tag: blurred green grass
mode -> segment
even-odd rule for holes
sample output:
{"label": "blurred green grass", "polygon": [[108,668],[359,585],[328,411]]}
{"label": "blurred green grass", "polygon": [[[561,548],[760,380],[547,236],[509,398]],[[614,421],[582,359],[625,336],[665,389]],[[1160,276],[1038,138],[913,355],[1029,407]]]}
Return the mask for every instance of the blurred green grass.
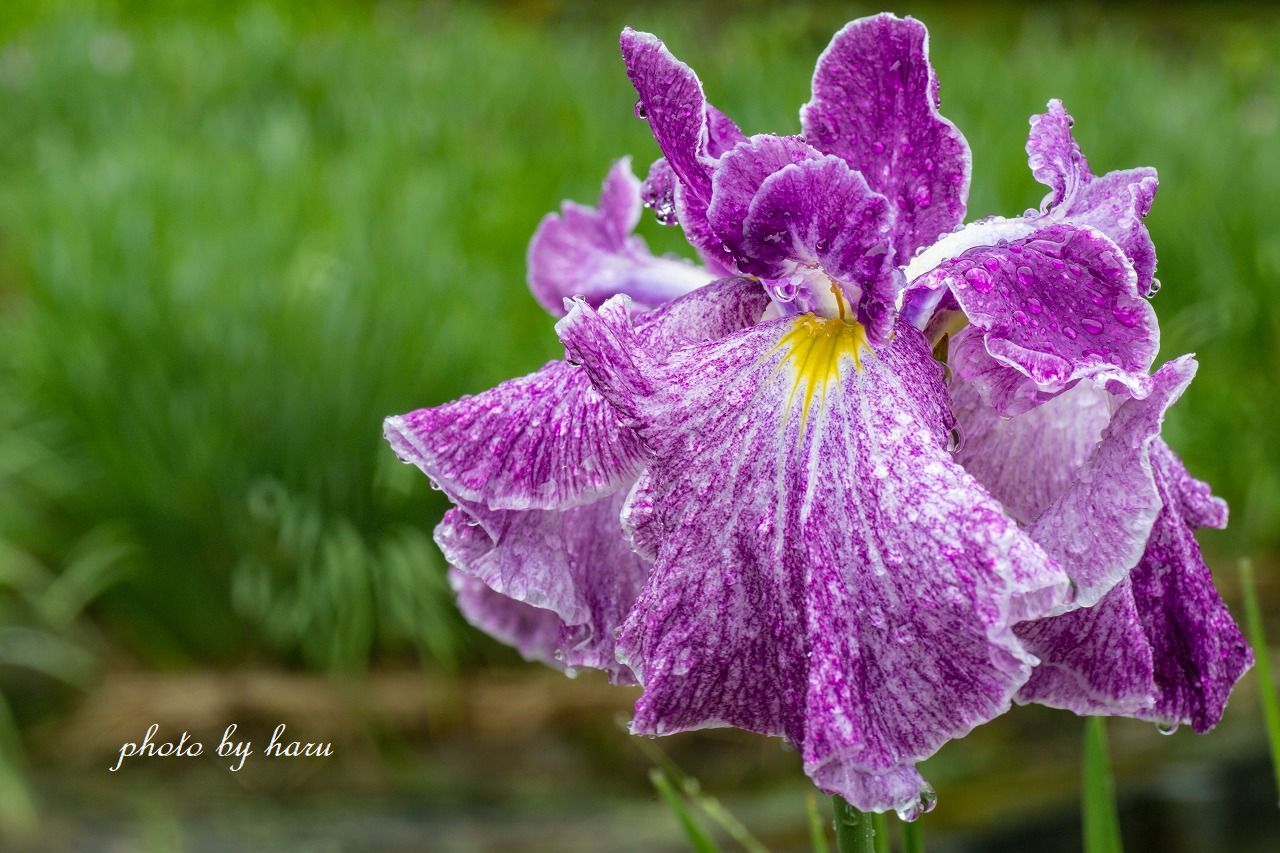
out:
{"label": "blurred green grass", "polygon": [[[591,201],[611,158],[633,152],[639,170],[656,154],[617,56],[616,34],[624,23],[657,32],[702,75],[711,98],[751,132],[794,132],[815,58],[837,27],[873,6],[823,3],[691,7],[687,4],[183,3],[102,2],[6,3],[0,14],[0,539],[24,560],[60,574],[95,547],[107,548],[112,582],[90,609],[111,653],[159,666],[268,660],[322,668],[358,668],[374,656],[414,655],[441,666],[499,653],[460,626],[429,533],[444,506],[422,479],[396,462],[379,435],[383,415],[441,402],[535,368],[558,351],[551,324],[524,289],[524,248],[539,218],[565,198]],[[1280,446],[1272,417],[1280,333],[1280,147],[1280,17],[1244,7],[1016,8],[900,4],[929,24],[946,114],[964,130],[976,155],[970,217],[1033,207],[1043,194],[1024,166],[1025,120],[1051,97],[1064,98],[1095,170],[1152,164],[1162,186],[1149,222],[1160,255],[1162,358],[1197,351],[1201,375],[1168,419],[1168,440],[1233,506],[1232,528],[1205,540],[1216,555],[1273,554],[1280,545]],[[679,250],[679,236],[648,221],[642,229],[658,249]]]}

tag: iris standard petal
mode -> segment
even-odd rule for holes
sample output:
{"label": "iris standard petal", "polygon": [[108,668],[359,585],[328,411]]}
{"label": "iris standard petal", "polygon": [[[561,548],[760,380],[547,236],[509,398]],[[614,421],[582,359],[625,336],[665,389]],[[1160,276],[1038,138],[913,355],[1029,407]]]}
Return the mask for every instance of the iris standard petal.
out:
{"label": "iris standard petal", "polygon": [[[912,282],[911,291],[949,289],[969,319],[968,346],[953,366],[961,378],[974,382],[988,402],[1006,415],[1016,414],[1086,378],[1124,388],[1138,397],[1148,392],[1148,372],[1158,348],[1158,327],[1151,305],[1137,294],[1135,271],[1111,239],[1091,228],[1051,225],[1005,243],[971,248],[930,270]],[[997,365],[984,365],[983,350]]]}
{"label": "iris standard petal", "polygon": [[565,201],[559,214],[550,213],[542,220],[529,245],[527,259],[529,286],[538,302],[554,315],[562,315],[564,298],[581,296],[597,306],[616,293],[626,293],[643,305],[656,306],[708,283],[714,276],[709,270],[675,258],[654,256],[641,238],[632,234],[641,213],[641,184],[631,172],[629,157],[615,162],[604,183],[596,209]]}
{"label": "iris standard petal", "polygon": [[1156,170],[1146,167],[1115,171],[1096,178],[1071,131],[1073,120],[1058,99],[1048,102],[1048,112],[1032,117],[1027,146],[1028,162],[1037,181],[1049,187],[1050,191],[1042,203],[1042,211],[1051,219],[1095,228],[1108,236],[1126,253],[1136,270],[1139,293],[1150,293],[1156,261],[1154,246],[1143,220],[1150,210],[1158,185]]}
{"label": "iris standard petal", "polygon": [[888,197],[895,208],[895,246],[902,260],[963,222],[970,182],[971,160],[969,146],[957,127],[938,113],[938,82],[928,57],[928,33],[922,22],[886,13],[849,22],[834,38],[818,60],[812,83],[812,98],[800,111],[805,138],[819,150],[839,156],[864,175],[872,189]]}
{"label": "iris standard petal", "polygon": [[856,324],[805,316],[768,322],[716,341],[676,350],[667,358],[651,358],[617,314],[579,304],[557,326],[568,351],[627,423],[635,423],[650,456],[642,498],[632,498],[658,558],[619,640],[619,654],[644,684],[632,730],[651,735],[724,724],[786,737],[800,747],[810,776],[863,809],[910,807],[920,792],[914,765],[946,741],[1005,711],[1034,662],[1012,632],[1013,623],[1048,613],[1067,596],[1067,577],[950,457],[947,405],[941,370],[920,333],[906,328],[884,347],[868,348]]}
{"label": "iris standard petal", "polygon": [[656,36],[626,28],[619,39],[628,75],[639,97],[636,106],[637,115],[647,120],[667,164],[677,180],[672,199],[676,216],[687,237],[714,269],[734,270],[732,260],[711,233],[706,221],[706,208],[710,199],[711,183],[710,164],[714,162],[713,146],[721,152],[732,145],[741,134],[733,123],[707,103],[700,81],[690,67],[676,59]]}

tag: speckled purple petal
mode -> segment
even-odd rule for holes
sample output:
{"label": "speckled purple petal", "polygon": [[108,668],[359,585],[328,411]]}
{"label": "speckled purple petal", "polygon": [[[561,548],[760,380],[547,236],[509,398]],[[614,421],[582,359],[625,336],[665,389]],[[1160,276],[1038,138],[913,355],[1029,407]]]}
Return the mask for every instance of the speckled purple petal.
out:
{"label": "speckled purple petal", "polygon": [[1036,180],[1050,188],[1040,208],[1052,220],[1095,228],[1116,242],[1130,259],[1137,273],[1139,292],[1145,296],[1150,290],[1156,263],[1154,246],[1143,220],[1150,210],[1158,185],[1155,169],[1145,167],[1111,172],[1096,178],[1071,131],[1073,121],[1058,99],[1048,102],[1048,113],[1032,116],[1027,146],[1028,161]]}
{"label": "speckled purple petal", "polygon": [[582,296],[596,306],[617,293],[626,293],[643,305],[655,306],[708,283],[714,277],[709,271],[679,259],[651,255],[643,239],[631,234],[639,219],[641,207],[640,184],[631,172],[629,157],[617,161],[605,180],[597,209],[565,201],[559,214],[550,213],[542,220],[529,245],[527,258],[529,285],[537,301],[554,315],[562,315],[564,298]]}
{"label": "speckled purple petal", "polygon": [[[614,652],[615,634],[637,596],[648,570],[648,563],[632,551],[621,531],[619,513],[627,492],[622,490],[593,503],[566,510],[509,511],[483,514],[480,520],[459,507],[448,512],[435,533],[438,545],[458,571],[478,580],[492,595],[471,591],[470,601],[459,603],[468,619],[478,627],[515,646],[528,657],[546,661],[548,648],[553,665],[564,667],[588,667],[607,671],[615,683],[632,683],[635,679],[627,668],[617,662]],[[549,616],[555,619],[556,632],[552,640]]]}
{"label": "speckled purple petal", "polygon": [[[913,281],[911,290],[949,288],[971,322],[970,347],[953,365],[958,375],[977,384],[985,399],[1004,414],[1015,414],[1085,378],[1122,387],[1138,397],[1148,392],[1148,372],[1158,348],[1158,328],[1151,305],[1137,294],[1134,270],[1113,242],[1095,229],[1052,225],[1002,245],[972,247]],[[984,350],[1002,368],[1008,368],[1025,378],[1020,381],[1011,372],[983,365],[972,347],[975,335],[981,335]]]}
{"label": "speckled purple petal", "polygon": [[[631,680],[627,670],[617,665],[612,653],[614,635],[644,573],[623,535],[618,515],[629,486],[644,464],[636,435],[619,423],[613,409],[596,394],[583,370],[567,362],[553,362],[533,375],[510,381],[477,396],[387,419],[386,436],[402,459],[418,466],[457,503],[437,529],[436,540],[449,563],[483,582],[494,595],[482,595],[472,589],[462,606],[470,621],[504,640],[529,635],[517,645],[525,655],[545,660],[547,617],[498,601],[495,596],[552,614],[561,628],[555,646],[562,665],[608,669],[615,680]],[[656,352],[723,335],[757,322],[769,301],[757,281],[730,279],[713,283],[642,316],[637,334],[644,346]]]}
{"label": "speckled purple petal", "polygon": [[[620,428],[613,410],[595,393],[584,373],[572,364],[558,360],[527,376],[510,380],[480,394],[386,419],[384,434],[402,460],[416,465],[455,501],[466,501],[497,509],[563,509],[596,500],[633,481],[644,464],[636,436]],[[767,297],[756,282],[740,278],[717,281],[648,313],[639,325],[647,345],[664,349],[723,335],[757,322],[767,303]]]}
{"label": "speckled purple petal", "polygon": [[851,353],[819,366],[825,348],[805,351],[807,330],[840,329],[809,317],[770,321],[715,342],[679,349],[666,359],[650,358],[615,313],[598,313],[580,302],[557,327],[566,347],[627,422],[636,422],[650,456],[643,511],[659,517],[656,564],[619,640],[619,653],[644,684],[632,730],[653,735],[724,724],[786,737],[801,748],[807,771],[819,785],[870,811],[909,806],[920,793],[913,764],[1006,708],[1033,663],[1012,634],[1012,624],[1048,612],[1066,597],[1067,577],[950,458],[946,396],[940,369],[919,332],[906,328],[884,347],[857,351],[862,367],[856,371]]}
{"label": "speckled purple petal", "polygon": [[487,391],[449,403],[387,418],[385,436],[402,460],[415,464],[454,500],[465,500],[498,509],[557,509],[593,501],[633,481],[643,465],[643,455],[634,434],[620,429],[614,411],[595,393],[583,372],[565,361],[554,361],[531,375],[507,381]]}
{"label": "speckled purple petal", "polygon": [[706,222],[706,207],[710,199],[711,185],[710,167],[715,162],[710,146],[722,151],[733,144],[740,133],[730,120],[708,105],[700,82],[692,69],[674,57],[656,36],[626,28],[619,39],[628,75],[639,96],[636,107],[637,114],[648,121],[667,164],[678,180],[673,199],[675,213],[689,242],[721,269],[734,270],[732,260],[711,234]]}
{"label": "speckled purple petal", "polygon": [[1025,526],[1036,520],[1053,501],[1076,482],[1076,475],[1096,445],[1111,416],[1111,395],[1087,380],[1027,412],[1008,419],[984,402],[974,383],[957,380],[950,385],[960,444],[956,454],[957,461],[1001,502],[1006,512]]}
{"label": "speckled purple petal", "polygon": [[1153,377],[1151,394],[1143,399],[1124,399],[1097,438],[1097,446],[1074,474],[1074,481],[1038,515],[1029,528],[1030,535],[1061,563],[1076,585],[1076,596],[1070,608],[1087,607],[1097,602],[1137,564],[1162,503],[1152,473],[1151,446],[1158,438],[1166,409],[1178,399],[1195,374],[1196,362],[1189,355],[1164,364]]}
{"label": "speckled purple petal", "polygon": [[1217,592],[1194,536],[1198,518],[1225,523],[1225,505],[1210,496],[1206,485],[1190,477],[1175,454],[1158,438],[1151,447],[1151,460],[1162,506],[1139,564],[1095,606],[1021,626],[1019,630],[1043,661],[1019,695],[1019,702],[1036,702],[1088,714],[1135,716],[1168,725],[1189,724],[1200,734],[1218,723],[1235,682],[1254,663],[1251,650]]}
{"label": "speckled purple petal", "polygon": [[963,221],[970,182],[971,158],[968,144],[958,129],[938,113],[938,82],[928,58],[928,32],[921,22],[885,13],[853,21],[837,33],[818,61],[812,84],[812,98],[800,113],[806,139],[821,151],[838,155],[864,175],[872,189],[890,198],[896,209],[895,242],[899,258],[909,258],[917,248],[928,245]]}

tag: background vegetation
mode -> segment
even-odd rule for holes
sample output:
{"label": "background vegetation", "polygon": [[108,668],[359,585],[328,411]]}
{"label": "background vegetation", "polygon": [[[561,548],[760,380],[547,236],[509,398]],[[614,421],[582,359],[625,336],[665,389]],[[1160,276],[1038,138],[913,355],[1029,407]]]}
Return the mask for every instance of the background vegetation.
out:
{"label": "background vegetation", "polygon": [[[0,738],[0,779],[20,779],[18,736],[62,720],[113,671],[185,672],[259,667],[350,673],[411,661],[449,679],[514,657],[475,635],[457,618],[429,532],[444,504],[382,444],[381,417],[481,389],[558,355],[553,329],[523,285],[525,244],[540,217],[564,198],[591,200],[612,158],[631,153],[641,171],[656,153],[616,54],[616,34],[624,23],[656,31],[701,74],[711,98],[750,132],[795,130],[815,57],[844,20],[875,10],[862,4],[485,3],[11,2],[0,5],[0,605],[0,679],[17,727]],[[1220,568],[1254,554],[1266,595],[1280,538],[1280,451],[1273,409],[1280,356],[1280,98],[1280,19],[1273,10],[1223,6],[1026,8],[908,3],[896,7],[929,23],[945,113],[965,131],[975,155],[971,217],[1023,211],[1042,197],[1024,165],[1025,120],[1051,97],[1064,98],[1095,171],[1150,163],[1162,185],[1149,222],[1159,253],[1162,359],[1195,350],[1201,375],[1169,418],[1169,442],[1233,505],[1230,530],[1201,537]],[[647,221],[642,230],[658,249],[680,251],[678,235]]]}

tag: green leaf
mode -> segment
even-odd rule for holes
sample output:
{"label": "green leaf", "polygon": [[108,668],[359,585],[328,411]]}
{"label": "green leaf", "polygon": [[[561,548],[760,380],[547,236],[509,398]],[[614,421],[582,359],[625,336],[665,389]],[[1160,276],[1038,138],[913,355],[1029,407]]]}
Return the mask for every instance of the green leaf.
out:
{"label": "green leaf", "polygon": [[650,781],[677,819],[692,849],[698,853],[717,853],[719,848],[714,841],[702,828],[694,818],[662,769],[655,768],[649,771]]}
{"label": "green leaf", "polygon": [[1246,625],[1249,640],[1255,655],[1255,668],[1259,682],[1259,691],[1277,787],[1277,793],[1280,794],[1280,707],[1270,663],[1261,610],[1256,591],[1252,561],[1246,558],[1240,561]]}
{"label": "green leaf", "polygon": [[1084,734],[1082,810],[1084,845],[1085,853],[1123,853],[1114,793],[1114,787],[1108,754],[1105,719],[1101,717],[1089,717],[1086,721]]}

